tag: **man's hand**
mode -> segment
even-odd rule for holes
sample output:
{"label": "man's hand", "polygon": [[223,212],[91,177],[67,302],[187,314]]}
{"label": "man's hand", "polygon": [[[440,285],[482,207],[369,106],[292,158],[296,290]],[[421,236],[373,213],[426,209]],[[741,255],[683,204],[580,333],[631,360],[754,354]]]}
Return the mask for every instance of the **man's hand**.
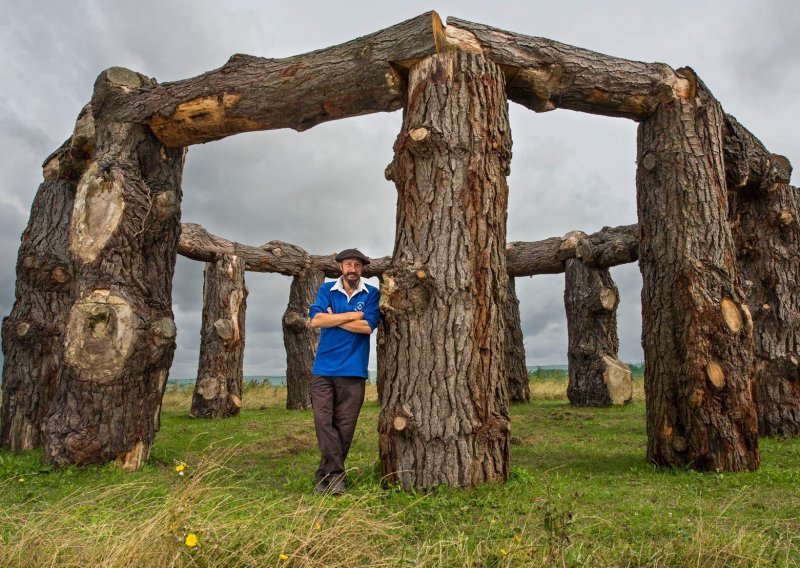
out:
{"label": "man's hand", "polygon": [[311,326],[317,328],[324,328],[339,327],[349,323],[364,319],[364,313],[361,311],[347,312],[336,314],[333,313],[331,308],[327,307],[327,313],[317,313],[311,321]]}

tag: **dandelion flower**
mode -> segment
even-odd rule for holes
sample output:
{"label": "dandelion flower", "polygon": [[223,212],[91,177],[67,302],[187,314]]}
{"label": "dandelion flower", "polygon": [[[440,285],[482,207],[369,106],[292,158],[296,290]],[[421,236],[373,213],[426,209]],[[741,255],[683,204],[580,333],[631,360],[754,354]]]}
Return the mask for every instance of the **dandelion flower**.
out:
{"label": "dandelion flower", "polygon": [[175,466],[175,471],[180,474],[182,474],[182,473],[186,467],[186,465],[184,462],[180,462],[179,464]]}
{"label": "dandelion flower", "polygon": [[196,547],[198,543],[198,538],[196,534],[194,533],[189,533],[186,537],[184,542],[187,547],[192,548]]}
{"label": "dandelion flower", "polygon": [[503,557],[504,556],[508,555],[508,551],[505,549],[500,549],[500,553]]}
{"label": "dandelion flower", "polygon": [[286,554],[282,553],[279,554],[279,559],[283,561],[285,561],[289,559],[289,558]]}

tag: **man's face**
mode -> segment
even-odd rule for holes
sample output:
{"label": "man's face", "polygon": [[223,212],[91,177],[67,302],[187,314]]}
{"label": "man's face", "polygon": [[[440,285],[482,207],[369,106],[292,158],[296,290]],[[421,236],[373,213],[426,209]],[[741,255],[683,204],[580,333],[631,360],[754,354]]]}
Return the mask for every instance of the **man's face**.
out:
{"label": "man's face", "polygon": [[340,263],[340,268],[343,276],[347,283],[353,286],[357,285],[363,270],[363,262],[357,259],[346,259]]}

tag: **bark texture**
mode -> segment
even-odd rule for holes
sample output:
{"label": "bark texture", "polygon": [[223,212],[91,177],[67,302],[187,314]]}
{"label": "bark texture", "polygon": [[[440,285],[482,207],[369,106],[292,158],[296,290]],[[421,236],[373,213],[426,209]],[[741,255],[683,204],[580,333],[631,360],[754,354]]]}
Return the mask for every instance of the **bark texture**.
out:
{"label": "bark texture", "polygon": [[0,447],[15,451],[29,450],[41,445],[43,425],[53,396],[63,351],[63,336],[68,310],[72,301],[71,290],[73,271],[69,249],[68,232],[78,180],[88,165],[94,150],[94,135],[90,109],[87,105],[79,116],[73,136],[44,162],[44,179],[33,201],[30,219],[21,239],[16,268],[16,285],[15,302],[10,315],[3,320],[2,331],[3,356],[2,405],[0,412]]}
{"label": "bark texture", "polygon": [[446,35],[448,44],[455,48],[480,53],[504,68],[508,79],[507,93],[509,99],[535,111],[540,112],[561,108],[609,116],[618,116],[638,120],[652,113],[660,102],[668,102],[677,95],[688,91],[689,83],[666,64],[658,63],[644,63],[606,55],[542,38],[532,37],[450,17],[447,21]]}
{"label": "bark texture", "polygon": [[505,304],[506,338],[506,354],[508,369],[508,392],[510,401],[530,401],[529,381],[525,355],[524,340],[522,332],[518,298],[515,289],[515,279],[510,277],[508,281],[508,292]]}
{"label": "bark texture", "polygon": [[124,469],[135,469],[147,458],[159,420],[161,400],[175,346],[175,327],[171,306],[171,285],[180,226],[179,210],[184,149],[170,150],[163,147],[146,126],[117,122],[96,110],[107,97],[150,87],[149,79],[129,71],[125,74],[102,73],[96,82],[92,103],[96,137],[95,158],[81,177],[77,187],[69,232],[70,248],[74,265],[74,302],[67,316],[63,362],[58,374],[55,395],[45,428],[45,460],[55,465],[116,463]]}
{"label": "bark texture", "polygon": [[[222,67],[194,78],[142,88],[135,92],[104,99],[102,111],[116,116],[120,121],[149,124],[160,141],[169,148],[207,142],[245,131],[287,128],[303,131],[327,121],[377,112],[395,111],[403,107],[405,100],[405,70],[418,59],[432,54],[444,48],[443,26],[436,12],[429,12],[381,31],[336,46],[282,59],[269,59],[240,54],[235,55]],[[123,75],[127,70],[112,68],[106,73]]]}
{"label": "bark texture", "polygon": [[313,365],[320,333],[319,329],[311,327],[309,319],[309,306],[314,303],[317,291],[324,281],[325,276],[321,271],[307,270],[292,279],[289,302],[282,319],[284,343],[287,357],[287,373],[286,377],[287,389],[287,409],[311,409],[310,385]]}
{"label": "bark texture", "polygon": [[379,420],[379,444],[384,476],[404,488],[429,489],[438,484],[468,486],[507,479],[509,472],[509,429],[504,308],[508,286],[505,258],[507,183],[511,154],[511,142],[503,75],[498,67],[475,54],[449,53],[426,59],[410,70],[409,99],[400,135],[395,144],[394,175],[398,192],[397,227],[392,266],[384,275],[381,300],[385,321],[383,405]]}
{"label": "bark texture", "polygon": [[695,85],[690,96],[661,104],[654,114],[641,122],[638,133],[637,199],[640,230],[640,264],[643,280],[642,301],[648,443],[647,459],[659,465],[723,471],[753,470],[759,466],[757,420],[750,389],[753,369],[752,320],[743,294],[739,288],[735,252],[727,217],[728,208],[722,145],[723,114],[719,104],[689,69],[683,69],[682,73]]}
{"label": "bark texture", "polygon": [[197,418],[224,418],[238,415],[241,409],[242,399],[246,298],[248,293],[245,283],[245,268],[243,259],[236,256],[224,256],[219,261],[206,264],[204,274],[203,306],[200,351],[197,380],[192,400],[190,415]]}
{"label": "bark texture", "polygon": [[[506,265],[510,277],[563,273],[565,261],[570,258],[582,258],[589,266],[608,267],[637,261],[639,229],[636,224],[616,227],[607,227],[590,235],[575,230],[562,237],[553,237],[539,241],[508,243],[506,253]],[[334,255],[311,255],[299,246],[279,241],[271,241],[261,246],[246,245],[211,234],[200,225],[192,223],[183,223],[178,252],[185,257],[204,262],[214,262],[224,254],[233,254],[244,258],[247,271],[280,273],[294,277],[309,269],[322,271],[326,277],[336,278],[341,274]],[[364,267],[363,277],[381,276],[390,266],[391,257],[372,258],[370,264]]]}
{"label": "bark texture", "polygon": [[570,403],[575,406],[598,406],[621,405],[630,402],[632,395],[631,371],[629,367],[618,359],[619,344],[616,312],[619,302],[619,293],[607,268],[594,268],[586,266],[580,259],[566,260],[565,283],[565,304],[568,327],[568,365],[569,379],[567,393]]}
{"label": "bark texture", "polygon": [[753,317],[755,368],[753,391],[757,411],[760,434],[768,436],[800,436],[800,287],[800,192],[793,186],[777,183],[767,191],[734,194],[730,203],[731,225],[736,242],[737,258],[742,278],[748,293],[748,304]]}

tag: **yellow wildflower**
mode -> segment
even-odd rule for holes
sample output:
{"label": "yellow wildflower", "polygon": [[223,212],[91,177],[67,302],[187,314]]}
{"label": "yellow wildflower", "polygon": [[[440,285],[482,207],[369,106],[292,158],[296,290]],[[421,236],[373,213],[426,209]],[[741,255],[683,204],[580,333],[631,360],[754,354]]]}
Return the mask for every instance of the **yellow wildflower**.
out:
{"label": "yellow wildflower", "polygon": [[198,542],[198,538],[196,534],[194,533],[189,533],[186,537],[184,542],[187,547],[193,548],[197,546]]}
{"label": "yellow wildflower", "polygon": [[289,559],[289,558],[286,554],[282,553],[280,554],[279,555],[279,559],[283,561],[285,561]]}
{"label": "yellow wildflower", "polygon": [[182,473],[186,467],[186,465],[184,462],[180,462],[179,464],[175,466],[175,471],[180,474],[182,474]]}
{"label": "yellow wildflower", "polygon": [[491,523],[491,525],[495,525],[497,524],[497,520],[495,519],[491,519],[490,525]]}
{"label": "yellow wildflower", "polygon": [[19,483],[24,483],[26,481],[25,478],[21,477],[17,479]]}
{"label": "yellow wildflower", "polygon": [[315,531],[316,530],[320,530],[321,529],[321,525],[318,521],[314,526]]}
{"label": "yellow wildflower", "polygon": [[508,551],[505,549],[500,549],[500,553],[503,557],[504,556],[508,555]]}
{"label": "yellow wildflower", "polygon": [[514,542],[519,543],[522,541],[521,537],[518,535],[514,535],[513,540]]}

